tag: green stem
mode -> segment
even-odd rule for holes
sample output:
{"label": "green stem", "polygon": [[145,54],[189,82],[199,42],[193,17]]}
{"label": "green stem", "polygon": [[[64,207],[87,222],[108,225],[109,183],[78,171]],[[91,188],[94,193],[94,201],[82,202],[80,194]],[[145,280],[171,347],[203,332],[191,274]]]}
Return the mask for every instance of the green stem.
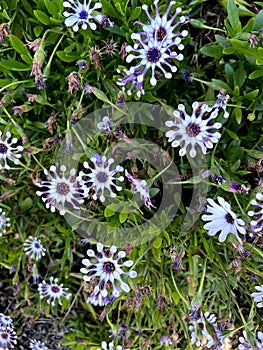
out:
{"label": "green stem", "polygon": [[188,309],[190,309],[190,305],[188,301],[188,300],[185,299],[180,292],[178,288],[174,279],[173,271],[172,270],[172,265],[170,268],[170,272],[172,279],[172,281],[176,291],[180,297],[186,305]]}
{"label": "green stem", "polygon": [[0,93],[6,89],[7,88],[14,85],[21,84],[29,82],[31,82],[31,80],[22,80],[24,81],[19,81],[13,82],[4,86],[4,87],[0,89]]}
{"label": "green stem", "polygon": [[65,35],[66,34],[63,34],[57,43],[54,49],[44,70],[44,74],[42,74],[46,77],[49,76],[50,68],[51,67],[51,63],[56,52],[58,47],[60,44]]}

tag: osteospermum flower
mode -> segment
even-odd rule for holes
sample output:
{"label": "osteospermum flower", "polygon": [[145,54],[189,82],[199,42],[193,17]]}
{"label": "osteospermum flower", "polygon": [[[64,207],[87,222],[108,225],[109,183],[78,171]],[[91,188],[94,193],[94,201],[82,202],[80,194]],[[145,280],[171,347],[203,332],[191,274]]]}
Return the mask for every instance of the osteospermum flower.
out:
{"label": "osteospermum flower", "polygon": [[[135,69],[131,69],[127,70],[128,69],[123,69],[124,76],[123,78],[119,78],[117,82],[117,85],[122,86],[122,90],[124,91],[128,86],[128,90],[126,91],[128,95],[132,95],[131,94],[135,86],[136,86],[136,93],[138,97],[145,93],[143,86],[144,82],[142,78],[142,70],[138,68]],[[121,73],[121,72],[118,68],[116,72]]]}
{"label": "osteospermum flower", "polygon": [[12,328],[8,327],[1,327],[0,330],[0,349],[3,350],[9,349],[13,349],[15,344],[17,343],[16,339],[17,337],[15,332]]}
{"label": "osteospermum flower", "polygon": [[109,117],[108,116],[104,116],[101,122],[97,124],[98,129],[104,131],[106,133],[110,133],[112,130],[113,124]]}
{"label": "osteospermum flower", "polygon": [[[88,282],[94,278],[99,277],[99,281],[97,285],[94,289],[95,294],[100,290],[102,298],[108,295],[109,282],[112,287],[112,294],[114,297],[118,297],[120,293],[120,289],[126,292],[130,292],[130,288],[127,283],[123,282],[121,275],[127,275],[132,278],[134,278],[138,275],[135,271],[131,271],[127,272],[123,271],[122,267],[130,267],[133,265],[133,261],[129,260],[121,264],[120,265],[119,260],[124,258],[127,254],[123,251],[118,252],[117,258],[114,258],[114,256],[117,251],[117,247],[114,246],[110,247],[109,252],[105,255],[104,247],[101,243],[97,243],[97,248],[98,254],[96,255],[94,251],[90,249],[87,251],[87,255],[92,259],[83,259],[82,262],[86,267],[79,270],[84,274],[83,279]],[[117,281],[119,286],[117,287],[114,282]],[[96,261],[93,261],[95,257]]]}
{"label": "osteospermum flower", "polygon": [[230,97],[228,94],[220,92],[217,96],[217,100],[214,106],[210,108],[210,110],[218,108],[222,108],[224,112],[224,118],[228,118],[229,117],[229,113],[226,109],[227,107],[227,103]]}
{"label": "osteospermum flower", "polygon": [[6,233],[6,229],[4,228],[9,227],[10,227],[10,223],[9,222],[10,220],[11,219],[6,217],[6,213],[4,212],[3,211],[1,207],[0,210],[0,238],[2,235],[2,233]]}
{"label": "osteospermum flower", "polygon": [[249,341],[248,342],[246,331],[243,331],[243,336],[238,338],[240,343],[238,347],[239,350],[252,350],[254,349],[259,350],[263,350],[263,334],[262,332],[258,332],[258,336],[256,340],[256,348],[252,348],[252,347]]}
{"label": "osteospermum flower", "polygon": [[218,205],[213,199],[209,198],[206,200],[209,204],[207,207],[207,211],[211,215],[204,214],[201,218],[205,221],[209,222],[204,225],[204,229],[208,230],[208,235],[213,236],[220,231],[219,238],[219,242],[224,242],[230,233],[234,234],[240,243],[243,244],[238,234],[239,231],[242,235],[246,233],[246,229],[244,228],[245,222],[241,219],[237,219],[236,214],[232,211],[229,203],[225,201],[222,197],[218,197]]}
{"label": "osteospermum flower", "polygon": [[[101,348],[97,348],[97,350],[121,350],[124,348],[120,345],[116,345],[118,346],[114,347],[114,344],[115,343],[111,342],[107,344],[104,340],[101,344]],[[127,349],[125,350],[129,350],[131,349]]]}
{"label": "osteospermum flower", "polygon": [[61,306],[61,299],[62,297],[68,300],[72,294],[65,292],[69,289],[63,287],[63,284],[58,285],[58,279],[53,277],[50,277],[50,284],[49,284],[44,281],[38,285],[38,290],[40,294],[40,299],[47,298],[48,298],[47,303],[52,305],[53,307],[55,304],[56,300],[58,301]]}
{"label": "osteospermum flower", "polygon": [[40,240],[31,236],[24,242],[24,250],[26,253],[26,255],[32,255],[30,256],[36,260],[40,260],[39,259],[46,254],[45,253],[46,250],[42,245]]}
{"label": "osteospermum flower", "polygon": [[86,300],[86,302],[91,304],[95,306],[99,306],[101,307],[106,305],[109,303],[114,301],[115,297],[112,295],[103,296],[100,290],[96,289],[96,290],[92,292]]}
{"label": "osteospermum flower", "polygon": [[262,231],[263,227],[263,203],[259,203],[258,201],[263,201],[263,194],[261,193],[257,193],[256,195],[256,199],[258,200],[253,200],[252,199],[251,204],[259,207],[261,209],[258,211],[249,211],[248,214],[250,216],[258,216],[258,218],[253,220],[252,220],[250,224],[253,226],[253,230],[254,232],[258,232]]}
{"label": "osteospermum flower", "polygon": [[263,285],[259,286],[256,286],[255,289],[259,292],[255,292],[250,295],[254,298],[254,302],[258,303],[257,304],[257,307],[262,308],[263,306]]}
{"label": "osteospermum flower", "polygon": [[[84,162],[83,166],[91,172],[87,173],[82,171],[79,173],[78,180],[84,191],[84,197],[88,196],[89,191],[93,188],[95,189],[95,193],[91,197],[96,200],[98,197],[98,193],[101,192],[99,198],[101,202],[105,201],[104,192],[106,188],[110,193],[110,197],[116,197],[116,194],[112,191],[111,187],[114,187],[117,191],[121,191],[122,187],[117,185],[112,181],[124,181],[124,176],[114,177],[116,173],[123,171],[123,167],[119,165],[113,170],[110,170],[111,165],[114,163],[114,159],[109,157],[108,161],[105,156],[99,157],[101,156],[96,155],[90,159],[94,163],[94,168],[90,167],[88,163]],[[84,180],[83,177],[87,177],[87,180]]]}
{"label": "osteospermum flower", "polygon": [[44,191],[38,191],[35,193],[39,196],[47,195],[41,199],[46,203],[46,208],[50,208],[51,212],[55,212],[55,208],[60,204],[61,205],[60,214],[63,215],[65,214],[65,203],[68,202],[76,209],[80,209],[76,204],[82,204],[84,200],[80,198],[82,191],[76,179],[76,171],[74,168],[70,170],[70,174],[67,178],[65,174],[67,169],[65,165],[61,165],[60,169],[62,172],[62,176],[58,175],[56,166],[52,165],[49,170],[55,174],[54,178],[45,168],[44,172],[46,176],[51,179],[48,181],[44,181],[40,184],[37,184],[38,187],[48,188]]}
{"label": "osteospermum flower", "polygon": [[0,328],[9,328],[7,327],[13,328],[13,321],[11,317],[9,316],[7,316],[2,313],[0,313]]}
{"label": "osteospermum flower", "polygon": [[35,350],[49,350],[45,345],[45,344],[41,342],[34,339],[34,340],[31,341],[29,345],[30,347],[30,349]]}
{"label": "osteospermum flower", "polygon": [[97,27],[95,23],[94,24],[92,20],[96,20],[95,17],[98,16],[97,10],[101,8],[102,6],[103,5],[98,2],[96,2],[92,8],[91,6],[92,0],[88,0],[88,5],[86,0],[84,0],[84,4],[82,4],[77,0],[68,0],[70,1],[65,1],[63,2],[63,6],[67,8],[70,8],[72,12],[65,11],[63,14],[66,18],[67,17],[65,21],[65,25],[69,27],[73,25],[73,31],[76,32],[79,30],[79,25],[84,30],[85,30],[89,27],[94,31]]}
{"label": "osteospermum flower", "polygon": [[135,178],[130,174],[129,174],[127,170],[125,170],[125,175],[132,184],[132,192],[134,193],[138,193],[140,194],[140,198],[144,201],[145,206],[149,209],[155,208],[156,207],[152,204],[149,193],[149,189],[145,180],[142,180]]}
{"label": "osteospermum flower", "polygon": [[213,148],[213,143],[217,143],[222,135],[218,132],[210,132],[211,129],[218,129],[222,127],[221,123],[217,122],[210,126],[208,123],[213,119],[217,117],[218,113],[218,109],[212,112],[209,117],[205,119],[204,116],[209,110],[208,106],[205,104],[202,105],[198,116],[196,115],[199,107],[199,103],[195,101],[192,105],[193,110],[192,115],[188,115],[183,104],[178,105],[178,111],[174,111],[173,113],[176,118],[176,121],[168,121],[164,124],[169,127],[174,127],[177,129],[166,132],[166,137],[168,137],[168,141],[173,143],[170,146],[175,147],[181,146],[179,153],[180,156],[184,156],[187,152],[187,149],[190,148],[189,154],[193,159],[197,153],[195,147],[198,146],[201,148],[203,154],[206,154],[207,148]]}
{"label": "osteospermum flower", "polygon": [[8,170],[10,169],[10,167],[7,163],[7,159],[11,160],[15,165],[19,164],[19,158],[23,155],[19,154],[13,152],[16,151],[20,151],[20,153],[23,149],[23,147],[21,146],[12,147],[12,145],[17,143],[18,139],[17,138],[13,138],[10,143],[9,140],[11,136],[11,132],[7,131],[5,137],[6,138],[2,137],[2,133],[0,130],[0,161],[4,160],[4,167],[1,163],[0,166],[0,171],[3,167],[4,168]]}
{"label": "osteospermum flower", "polygon": [[[142,70],[142,74],[137,77],[137,82],[143,82],[146,74],[149,69],[151,69],[152,73],[150,80],[150,85],[155,86],[157,82],[155,75],[156,68],[160,69],[164,73],[165,78],[170,79],[172,78],[172,73],[177,72],[177,67],[169,63],[168,59],[175,59],[179,61],[183,60],[183,55],[175,52],[171,52],[170,47],[174,45],[173,43],[166,46],[162,46],[162,43],[157,40],[157,38],[151,39],[145,43],[142,41],[141,37],[138,33],[137,35],[133,35],[134,40],[136,38],[138,42],[134,47],[128,45],[125,52],[130,53],[125,60],[129,63],[136,59],[140,59],[140,62],[136,65],[130,68],[129,72],[134,73],[138,69]],[[168,67],[171,72],[167,72],[164,66]]]}
{"label": "osteospermum flower", "polygon": [[[156,11],[156,16],[153,18],[148,11],[148,6],[145,4],[142,5],[142,8],[146,13],[151,23],[149,24],[145,24],[137,21],[136,23],[142,26],[143,31],[137,34],[145,37],[144,42],[150,39],[157,39],[157,41],[162,43],[162,46],[166,46],[172,44],[177,46],[180,51],[185,47],[181,44],[181,37],[184,37],[188,35],[188,31],[184,30],[182,32],[174,33],[174,30],[180,25],[186,22],[186,17],[182,15],[176,23],[173,23],[182,10],[179,6],[176,10],[170,19],[168,21],[168,17],[172,7],[176,2],[174,1],[170,1],[169,5],[164,15],[161,17],[158,6],[158,0],[155,0],[154,3]],[[134,33],[131,37],[134,38]],[[135,40],[137,37],[135,35]]]}

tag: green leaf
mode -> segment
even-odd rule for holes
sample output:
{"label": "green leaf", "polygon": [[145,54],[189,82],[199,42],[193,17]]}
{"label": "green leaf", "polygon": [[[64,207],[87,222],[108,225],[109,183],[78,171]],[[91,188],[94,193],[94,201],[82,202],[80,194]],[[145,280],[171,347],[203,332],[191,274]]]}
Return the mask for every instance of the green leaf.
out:
{"label": "green leaf", "polygon": [[33,15],[33,11],[31,6],[27,0],[22,0],[22,4],[25,9],[32,15]]}
{"label": "green leaf", "polygon": [[40,10],[34,10],[34,14],[37,19],[42,23],[45,25],[50,25],[51,23],[50,19],[49,18],[46,14],[46,13]]}
{"label": "green leaf", "polygon": [[238,124],[240,124],[242,120],[242,109],[238,107],[237,106],[234,110],[235,117]]}
{"label": "green leaf", "polygon": [[237,135],[232,131],[228,129],[225,129],[226,131],[229,135],[231,137],[235,140],[238,141],[239,139]]}
{"label": "green leaf", "polygon": [[39,37],[43,30],[44,29],[43,26],[35,26],[34,28],[34,32],[36,37]]}
{"label": "green leaf", "polygon": [[247,77],[247,76],[246,72],[244,68],[244,64],[242,61],[238,67],[238,68],[235,72],[233,76],[234,78],[234,86],[239,86],[239,88],[241,88],[245,81]]}
{"label": "green leaf", "polygon": [[257,58],[261,58],[259,55],[258,49],[256,48],[250,48],[248,42],[245,42],[240,40],[234,39],[230,39],[230,43],[231,43],[235,50],[243,54],[251,56]]}
{"label": "green leaf", "polygon": [[30,56],[30,53],[28,49],[25,45],[18,37],[14,36],[12,36],[11,44],[15,50],[16,51],[20,54],[24,54]]}
{"label": "green leaf", "polygon": [[44,0],[44,3],[50,15],[51,15],[55,18],[59,17],[58,16],[58,9],[56,5],[55,6],[54,1],[48,0]]}
{"label": "green leaf", "polygon": [[160,256],[161,250],[153,247],[152,250],[153,255],[157,262],[160,263],[161,263],[161,259]]}
{"label": "green leaf", "polygon": [[232,47],[227,47],[223,49],[223,54],[230,54],[230,55],[234,53],[235,51],[236,50]]}
{"label": "green leaf", "polygon": [[12,59],[8,59],[10,60],[4,60],[0,61],[0,66],[4,68],[4,69],[18,71],[27,71],[31,69],[28,65],[25,65],[25,64]]}
{"label": "green leaf", "polygon": [[154,248],[159,249],[161,248],[162,242],[162,238],[160,235],[158,236],[154,239],[153,246]]}
{"label": "green leaf", "polygon": [[108,98],[105,93],[100,90],[97,87],[96,89],[95,87],[94,94],[96,97],[104,102],[109,103],[107,104],[111,104],[110,100]]}
{"label": "green leaf", "polygon": [[255,21],[254,17],[253,19],[252,17],[247,23],[245,27],[243,28],[243,32],[250,33],[253,29]]}
{"label": "green leaf", "polygon": [[237,7],[235,4],[234,0],[228,0],[227,7],[228,18],[235,35],[241,30],[241,24],[239,20],[239,16]]}
{"label": "green leaf", "polygon": [[248,78],[251,79],[255,79],[259,77],[263,76],[263,69],[259,69],[261,70],[256,70],[250,74]]}
{"label": "green leaf", "polygon": [[129,17],[129,21],[133,21],[137,19],[138,19],[139,16],[141,12],[141,7],[137,6],[133,11],[131,14],[130,19]]}
{"label": "green leaf", "polygon": [[111,17],[116,18],[117,18],[122,21],[124,21],[124,17],[119,14],[116,10],[108,1],[104,0],[100,0],[100,2],[102,5],[102,6],[104,13]]}
{"label": "green leaf", "polygon": [[127,219],[128,215],[128,212],[123,212],[119,213],[119,219],[120,223],[124,223]]}
{"label": "green leaf", "polygon": [[256,89],[246,94],[244,94],[244,98],[246,98],[252,101],[256,98],[259,92],[259,89]]}
{"label": "green leaf", "polygon": [[113,216],[116,212],[111,209],[108,207],[107,206],[104,210],[104,215],[105,217],[109,217]]}
{"label": "green leaf", "polygon": [[203,46],[200,50],[201,53],[205,55],[210,57],[214,57],[218,59],[220,59],[223,55],[223,48],[219,46],[211,45],[205,45],[207,46]]}
{"label": "green leaf", "polygon": [[253,30],[255,31],[259,31],[262,27],[263,19],[263,10],[260,10],[256,15],[254,18],[254,26]]}
{"label": "green leaf", "polygon": [[22,212],[24,212],[28,210],[32,207],[33,203],[31,198],[27,197],[29,198],[27,198],[19,203],[20,207]]}
{"label": "green leaf", "polygon": [[75,52],[58,51],[57,51],[56,55],[63,61],[68,63],[73,62],[78,60],[80,56],[79,57],[79,53]]}

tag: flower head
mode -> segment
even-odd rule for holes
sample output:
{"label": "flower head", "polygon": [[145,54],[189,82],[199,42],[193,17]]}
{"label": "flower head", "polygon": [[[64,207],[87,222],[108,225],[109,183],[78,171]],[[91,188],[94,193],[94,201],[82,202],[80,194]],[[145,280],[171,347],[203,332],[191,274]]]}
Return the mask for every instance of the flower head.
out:
{"label": "flower head", "polygon": [[13,321],[11,317],[9,316],[7,316],[2,313],[0,313],[0,328],[9,328],[7,327],[13,328]]}
{"label": "flower head", "polygon": [[261,232],[263,228],[263,203],[260,203],[257,201],[258,200],[260,201],[263,201],[263,195],[262,193],[258,193],[257,192],[256,197],[257,200],[254,200],[251,201],[251,204],[259,207],[261,209],[257,211],[249,211],[248,214],[250,216],[259,216],[250,222],[252,223],[250,223],[253,228],[253,231],[256,232]]}
{"label": "flower head", "polygon": [[2,136],[2,132],[0,130],[0,161],[3,160],[4,162],[4,167],[1,163],[0,166],[0,171],[3,167],[4,168],[8,170],[10,169],[10,167],[7,163],[7,159],[10,159],[15,165],[19,164],[19,158],[23,155],[15,153],[13,152],[15,151],[20,151],[20,153],[23,149],[23,147],[21,146],[12,147],[12,145],[17,143],[18,139],[14,138],[9,142],[7,141],[11,138],[11,134],[8,130],[4,139]]}
{"label": "flower head", "polygon": [[243,184],[241,184],[241,185],[235,182],[232,182],[229,186],[229,190],[234,193],[240,193],[238,194],[245,193],[247,194],[249,192],[249,188],[248,188]]}
{"label": "flower head", "polygon": [[47,298],[48,298],[47,303],[52,305],[54,307],[55,303],[57,299],[58,301],[61,306],[61,298],[63,297],[68,300],[72,294],[65,292],[69,289],[63,287],[63,284],[58,285],[58,279],[53,277],[50,277],[50,284],[49,284],[44,281],[38,285],[38,290],[40,294],[40,299]]}
{"label": "flower head", "polygon": [[222,135],[218,132],[212,133],[211,134],[210,129],[217,129],[221,128],[221,123],[216,122],[211,126],[207,124],[213,119],[217,117],[218,113],[218,109],[212,112],[208,118],[204,119],[204,115],[208,112],[208,106],[205,104],[202,105],[198,116],[196,116],[197,111],[199,108],[199,103],[195,101],[192,105],[193,110],[191,116],[186,113],[185,107],[182,103],[178,105],[178,111],[174,111],[173,113],[176,118],[176,121],[168,121],[164,124],[169,127],[174,127],[177,129],[166,132],[166,137],[168,137],[168,141],[172,143],[172,147],[176,147],[181,146],[179,153],[180,156],[184,156],[187,152],[188,146],[191,148],[189,154],[193,159],[197,153],[195,148],[198,144],[204,154],[206,154],[207,148],[213,148],[213,143],[217,143]]}
{"label": "flower head", "polygon": [[176,10],[170,19],[168,19],[171,9],[176,2],[174,1],[170,1],[169,5],[164,15],[161,17],[158,6],[158,0],[155,0],[154,3],[156,11],[156,16],[153,18],[148,11],[148,6],[145,4],[142,5],[142,8],[146,13],[150,21],[150,24],[146,24],[139,22],[134,22],[142,26],[143,31],[137,34],[145,37],[144,41],[155,39],[163,45],[161,46],[166,46],[172,44],[177,46],[180,51],[185,47],[181,44],[181,37],[184,37],[188,35],[188,31],[184,30],[182,32],[174,33],[174,31],[177,27],[186,22],[186,17],[182,15],[176,23],[173,23],[182,10],[179,6]]}
{"label": "flower head", "polygon": [[[162,46],[162,43],[157,40],[157,38],[151,39],[147,42],[143,42],[139,34],[134,34],[132,38],[137,39],[138,43],[133,46],[128,45],[126,48],[126,52],[130,54],[127,56],[126,61],[129,63],[136,59],[140,59],[140,62],[134,66],[130,68],[129,72],[133,74],[137,68],[143,71],[137,78],[137,82],[143,82],[146,74],[150,68],[152,73],[151,74],[150,83],[153,87],[157,84],[157,80],[155,76],[155,72],[156,68],[162,71],[166,79],[172,79],[172,73],[177,72],[177,67],[170,64],[168,60],[171,59],[175,59],[179,61],[183,61],[183,55],[175,52],[171,52],[170,48],[173,44]],[[164,67],[165,65],[171,72],[166,71]]]}
{"label": "flower head", "polygon": [[91,304],[95,306],[99,306],[101,307],[106,305],[109,303],[113,302],[113,301],[116,297],[112,295],[103,296],[101,291],[97,289],[96,289],[89,295],[86,301],[86,302]]}
{"label": "flower head", "polygon": [[70,1],[65,1],[63,2],[63,6],[67,8],[70,8],[72,12],[65,11],[63,14],[66,17],[65,24],[68,28],[69,27],[73,25],[73,31],[76,32],[79,30],[79,25],[84,30],[85,30],[89,27],[94,31],[97,27],[95,23],[91,22],[92,19],[93,21],[98,14],[96,10],[100,9],[102,7],[102,3],[96,2],[94,6],[92,8],[91,5],[92,0],[88,0],[88,4],[87,5],[87,0],[84,0],[84,4],[81,4],[80,1],[76,0],[68,0]]}
{"label": "flower head", "polygon": [[227,107],[227,103],[230,97],[223,89],[217,96],[217,100],[214,106],[210,108],[210,110],[220,108],[222,108],[224,112],[224,118],[228,118],[229,116],[229,111],[228,113],[226,109]]}
{"label": "flower head", "polygon": [[48,349],[45,345],[45,344],[41,342],[34,339],[34,340],[31,341],[29,345],[30,347],[30,349],[35,350],[48,350]]}
{"label": "flower head", "polygon": [[246,232],[246,229],[242,226],[246,225],[242,219],[237,219],[236,214],[232,211],[229,203],[225,201],[222,197],[217,197],[219,204],[218,204],[212,199],[208,197],[207,201],[210,205],[207,206],[207,211],[210,215],[205,214],[201,216],[203,221],[209,221],[204,225],[204,229],[208,230],[208,235],[213,236],[220,231],[219,238],[219,242],[224,242],[226,239],[229,233],[233,233],[241,244],[243,244],[238,234],[239,231],[243,236]]}
{"label": "flower head", "polygon": [[45,255],[45,252],[46,250],[42,245],[40,240],[31,236],[24,242],[24,251],[26,252],[26,256],[30,254],[35,260],[39,260],[41,257]]}
{"label": "flower head", "polygon": [[135,178],[130,174],[129,174],[127,170],[125,170],[125,175],[132,184],[132,192],[134,193],[138,193],[140,194],[140,198],[144,201],[145,206],[149,209],[155,208],[156,207],[152,204],[149,193],[149,189],[145,180],[142,180]]}
{"label": "flower head", "polygon": [[222,176],[218,174],[214,174],[212,178],[213,182],[218,185],[222,185],[225,181],[222,177]]}
{"label": "flower head", "polygon": [[246,331],[243,331],[243,336],[238,338],[240,343],[238,347],[239,350],[251,350],[255,349],[259,350],[263,350],[263,334],[262,332],[258,332],[258,337],[256,340],[256,348],[252,348],[251,344],[250,343],[247,338],[247,334]]}
{"label": "flower head", "polygon": [[159,344],[160,342],[160,346],[166,346],[173,345],[171,339],[168,335],[164,334],[160,337]]}
{"label": "flower head", "polygon": [[[124,176],[114,177],[116,173],[123,171],[123,167],[119,165],[113,170],[109,170],[115,159],[109,157],[108,161],[105,156],[99,157],[101,156],[96,155],[91,158],[91,160],[94,164],[94,168],[90,167],[88,163],[86,162],[83,164],[86,169],[90,171],[88,174],[82,171],[79,173],[78,180],[84,191],[84,197],[88,196],[89,191],[94,187],[96,192],[91,197],[96,200],[98,197],[98,193],[101,192],[99,198],[101,202],[105,202],[104,190],[108,189],[111,197],[116,197],[116,194],[112,191],[111,187],[114,187],[117,191],[121,191],[122,187],[117,185],[112,181],[124,181]],[[83,180],[83,177],[87,177],[87,180]]]}
{"label": "flower head", "polygon": [[12,328],[8,327],[0,327],[0,349],[2,350],[11,349],[9,348],[13,349],[15,344],[17,343],[16,339],[17,337],[15,332]]}
{"label": "flower head", "polygon": [[[145,93],[143,86],[144,82],[142,78],[141,80],[142,74],[142,70],[138,68],[134,69],[132,69],[126,70],[128,69],[123,69],[124,76],[123,78],[119,78],[117,82],[117,85],[122,86],[123,92],[128,85],[129,85],[127,92],[128,95],[132,95],[131,94],[135,86],[136,86],[136,93],[138,97]],[[117,71],[118,73],[122,73],[121,72],[118,68]]]}
{"label": "flower head", "polygon": [[2,233],[6,233],[6,229],[4,228],[9,227],[10,227],[10,223],[9,222],[10,220],[11,219],[6,217],[6,213],[4,212],[3,211],[1,207],[0,210],[0,238],[2,235]]}
{"label": "flower head", "polygon": [[259,292],[255,292],[250,295],[254,298],[254,302],[258,303],[257,304],[257,307],[262,308],[263,306],[263,285],[259,286],[256,286],[255,289]]}
{"label": "flower head", "polygon": [[104,131],[106,133],[110,133],[112,130],[113,124],[109,117],[108,116],[104,116],[101,122],[97,124],[98,129]]}
{"label": "flower head", "polygon": [[[90,249],[87,251],[87,255],[92,259],[83,259],[82,262],[86,267],[79,270],[86,275],[82,276],[84,280],[89,282],[94,278],[98,277],[99,281],[97,285],[94,290],[94,294],[100,291],[102,297],[106,297],[108,294],[109,282],[112,287],[112,294],[114,297],[118,297],[120,293],[120,289],[126,292],[130,292],[130,288],[127,283],[123,282],[121,275],[127,275],[132,278],[134,278],[138,275],[135,271],[131,271],[127,272],[123,271],[122,267],[130,267],[133,265],[133,261],[129,260],[124,262],[120,264],[119,260],[124,258],[127,254],[123,251],[118,252],[117,258],[114,258],[114,256],[117,251],[117,247],[112,246],[106,255],[104,251],[104,247],[101,243],[97,243],[97,248],[98,254],[96,255],[94,251]],[[118,288],[115,284],[115,279],[118,283]],[[93,261],[95,257],[96,261]]]}
{"label": "flower head", "polygon": [[82,192],[76,179],[76,171],[74,168],[70,170],[70,174],[67,178],[65,174],[67,169],[65,165],[61,165],[60,169],[62,173],[62,177],[58,175],[56,166],[52,165],[49,170],[55,174],[54,178],[45,168],[44,172],[46,176],[51,179],[48,181],[44,181],[40,184],[37,184],[38,187],[42,187],[47,189],[44,191],[38,191],[35,193],[39,196],[47,195],[41,199],[46,203],[46,208],[51,208],[51,212],[55,212],[55,208],[60,204],[61,204],[60,214],[63,215],[65,214],[65,203],[68,202],[76,209],[79,209],[78,204],[82,204],[84,200],[81,198]]}

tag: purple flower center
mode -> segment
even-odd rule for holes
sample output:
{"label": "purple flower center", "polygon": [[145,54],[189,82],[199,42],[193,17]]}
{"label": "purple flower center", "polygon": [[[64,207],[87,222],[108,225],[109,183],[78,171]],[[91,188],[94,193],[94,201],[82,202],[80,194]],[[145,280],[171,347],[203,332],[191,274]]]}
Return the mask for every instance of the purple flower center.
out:
{"label": "purple flower center", "polygon": [[161,53],[158,49],[154,48],[149,49],[146,55],[147,56],[147,60],[151,62],[158,62],[159,58],[161,57]]}
{"label": "purple flower center", "polygon": [[108,180],[108,175],[104,172],[100,172],[96,175],[96,179],[99,181],[97,182],[104,183]]}
{"label": "purple flower center", "polygon": [[84,10],[83,10],[79,13],[79,17],[82,21],[83,20],[87,19],[88,15],[88,13]]}
{"label": "purple flower center", "polygon": [[199,125],[198,125],[194,123],[190,123],[187,127],[186,130],[187,134],[191,137],[197,136],[200,132],[200,128]]}
{"label": "purple flower center", "polygon": [[57,184],[56,188],[56,192],[61,195],[67,195],[69,192],[69,186],[65,183],[60,183],[58,184]]}
{"label": "purple flower center", "polygon": [[107,263],[104,263],[103,267],[103,271],[106,273],[111,273],[115,271],[115,267],[113,263],[109,262],[105,262]]}
{"label": "purple flower center", "polygon": [[40,245],[38,242],[35,242],[34,246],[36,249],[40,249],[41,246]]}
{"label": "purple flower center", "polygon": [[233,224],[234,222],[234,220],[232,216],[230,215],[232,214],[227,213],[225,217],[225,218],[227,222],[228,223]]}
{"label": "purple flower center", "polygon": [[7,152],[7,148],[6,145],[5,145],[2,143],[0,143],[0,153],[2,153],[2,154]]}
{"label": "purple flower center", "polygon": [[166,30],[163,28],[162,27],[158,28],[158,29],[155,34],[156,34],[157,41],[161,41],[165,38],[166,34]]}
{"label": "purple flower center", "polygon": [[4,339],[8,339],[8,334],[6,333],[1,333],[1,337]]}
{"label": "purple flower center", "polygon": [[58,286],[52,286],[51,291],[54,293],[58,293],[60,291],[60,287]]}

